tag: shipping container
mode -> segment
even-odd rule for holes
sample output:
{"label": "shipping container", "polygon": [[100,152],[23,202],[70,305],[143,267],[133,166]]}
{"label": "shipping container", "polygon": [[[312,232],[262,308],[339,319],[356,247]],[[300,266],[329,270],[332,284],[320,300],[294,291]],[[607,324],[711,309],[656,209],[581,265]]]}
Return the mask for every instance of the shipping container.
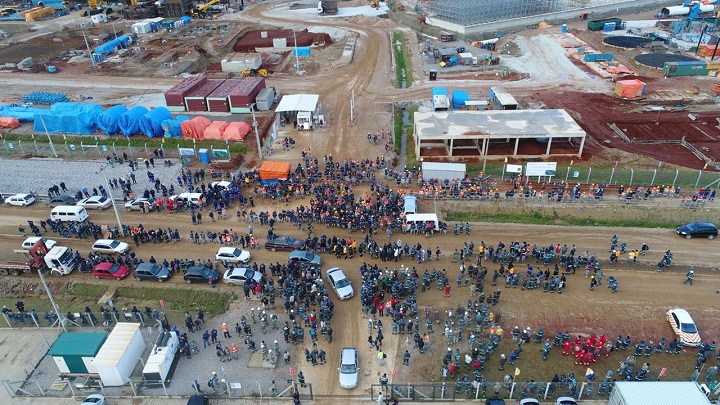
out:
{"label": "shipping container", "polygon": [[593,31],[602,31],[607,23],[615,23],[615,27],[620,27],[622,23],[622,20],[618,18],[609,18],[605,19],[595,20],[588,21],[587,26],[588,30]]}
{"label": "shipping container", "polygon": [[254,103],[256,97],[262,89],[266,87],[265,78],[263,77],[250,77],[242,80],[242,82],[232,90],[228,96],[230,107],[230,111],[234,113],[246,113],[250,112],[250,106]]}
{"label": "shipping container", "polygon": [[108,336],[108,332],[67,332],[60,335],[55,341],[48,352],[57,366],[61,374],[78,373],[95,373],[98,371],[92,366],[92,362],[106,340]]}
{"label": "shipping container", "polygon": [[256,98],[256,104],[257,110],[262,111],[266,111],[271,110],[275,100],[275,91],[274,87],[266,87],[259,92]]}
{"label": "shipping container", "polygon": [[708,74],[707,63],[703,61],[680,61],[676,62],[666,62],[663,67],[663,74],[668,77],[687,76],[704,76]]}
{"label": "shipping container", "polygon": [[152,23],[148,21],[143,21],[136,23],[131,26],[132,30],[132,33],[139,35],[146,34],[152,32]]}
{"label": "shipping container", "polygon": [[203,85],[190,92],[184,97],[185,103],[186,111],[207,111],[206,97],[210,94],[222,84],[225,81],[221,79],[212,79],[206,81]]}
{"label": "shipping container", "polygon": [[490,87],[489,99],[493,106],[493,110],[518,110],[518,103],[511,94],[504,90],[500,88],[496,87]]}
{"label": "shipping container", "polygon": [[225,81],[206,97],[207,109],[212,112],[229,112],[230,110],[228,96],[234,88],[241,84],[241,80],[233,79],[225,80]]}
{"label": "shipping container", "polygon": [[129,378],[142,355],[145,348],[145,342],[140,331],[140,324],[136,323],[118,322],[110,333],[105,342],[93,360],[92,365],[96,370],[104,386],[108,387],[121,386],[126,385]]}
{"label": "shipping container", "polygon": [[176,111],[170,108],[173,107],[182,107],[181,111],[183,111],[185,107],[184,97],[194,90],[203,85],[207,82],[207,77],[203,75],[199,75],[195,76],[190,76],[164,93],[167,107],[172,111]]}
{"label": "shipping container", "polygon": [[593,62],[612,61],[613,59],[613,55],[611,54],[607,54],[600,53],[596,54],[585,54],[583,58],[585,62]]}

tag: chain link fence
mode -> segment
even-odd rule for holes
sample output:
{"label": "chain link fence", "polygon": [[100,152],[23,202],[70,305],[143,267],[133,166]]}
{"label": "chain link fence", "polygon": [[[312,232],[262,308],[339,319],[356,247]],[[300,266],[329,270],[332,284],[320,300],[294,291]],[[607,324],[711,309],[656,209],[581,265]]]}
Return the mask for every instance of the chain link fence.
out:
{"label": "chain link fence", "polygon": [[[114,141],[110,143],[102,143],[94,140],[80,141],[44,142],[36,140],[29,142],[20,140],[14,141],[3,140],[0,149],[0,155],[13,156],[27,156],[50,157],[74,159],[118,157],[124,160],[145,159],[152,157],[156,158],[155,151],[162,151],[163,158],[174,159],[185,157],[197,158],[201,149],[196,145],[189,147],[174,147],[166,148],[163,144],[158,148],[146,143],[141,146],[133,145],[129,142],[121,141]],[[231,156],[227,144],[222,143],[217,145],[212,145],[208,148],[210,156],[217,161],[229,161]]]}
{"label": "chain link fence", "polygon": [[[579,183],[584,184],[603,184],[611,186],[620,186],[631,187],[642,186],[646,187],[659,186],[688,188],[720,187],[720,172],[713,170],[674,169],[661,167],[653,169],[599,166],[559,165],[554,176],[534,176],[527,178],[534,183],[552,182],[567,182],[571,184]],[[492,165],[487,165],[483,174],[497,180],[509,180],[513,174],[504,171],[504,166]],[[475,168],[475,172],[471,171],[474,166],[468,169],[469,173],[476,174],[482,171],[482,166]]]}
{"label": "chain link fence", "polygon": [[518,400],[522,398],[535,398],[545,401],[553,401],[561,397],[572,397],[577,399],[594,400],[608,400],[614,384],[610,382],[521,382],[495,382],[485,381],[479,382],[459,380],[455,381],[424,383],[390,384],[385,386],[377,384],[371,386],[371,399],[375,401],[382,392],[384,400],[403,402],[441,402],[492,399],[497,398],[508,400]]}

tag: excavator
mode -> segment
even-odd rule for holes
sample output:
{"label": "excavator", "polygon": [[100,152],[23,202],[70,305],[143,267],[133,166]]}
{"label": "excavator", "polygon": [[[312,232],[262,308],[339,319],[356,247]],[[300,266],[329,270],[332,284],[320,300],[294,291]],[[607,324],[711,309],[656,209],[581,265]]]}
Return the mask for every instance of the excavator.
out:
{"label": "excavator", "polygon": [[220,0],[211,0],[206,3],[198,7],[191,9],[190,14],[194,17],[198,17],[207,18],[208,14],[208,10],[211,6],[220,2]]}
{"label": "excavator", "polygon": [[259,76],[262,77],[266,77],[267,75],[267,70],[265,69],[251,69],[241,72],[240,77],[242,78],[251,77],[255,77]]}

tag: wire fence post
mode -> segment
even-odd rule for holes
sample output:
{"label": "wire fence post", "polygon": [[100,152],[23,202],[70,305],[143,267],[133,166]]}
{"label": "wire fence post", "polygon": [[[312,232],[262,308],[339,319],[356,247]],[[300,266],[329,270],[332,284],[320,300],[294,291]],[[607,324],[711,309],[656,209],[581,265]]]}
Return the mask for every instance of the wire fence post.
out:
{"label": "wire fence post", "polygon": [[633,168],[629,169],[631,170],[631,174],[629,183],[629,187],[633,187],[632,186],[634,175],[634,170]]}
{"label": "wire fence post", "polygon": [[147,148],[147,143],[146,141],[144,145],[145,151],[145,152],[146,157],[145,155],[146,159],[149,155],[148,146]]}
{"label": "wire fence post", "polygon": [[39,149],[37,145],[37,140],[33,139],[33,143],[35,147],[37,153],[39,154]]}
{"label": "wire fence post", "polygon": [[128,150],[131,158],[134,158],[132,151],[131,144],[129,138],[128,139]]}
{"label": "wire fence post", "polygon": [[23,154],[25,153],[24,150],[23,146],[22,145],[22,141],[20,140],[18,140],[18,144],[20,149]]}
{"label": "wire fence post", "polygon": [[650,186],[652,187],[654,185],[655,177],[656,179],[657,170],[658,169],[654,169],[654,171]]}
{"label": "wire fence post", "polygon": [[96,141],[96,148],[98,152],[99,157],[101,157],[102,156],[98,141]]}
{"label": "wire fence post", "polygon": [[612,181],[614,176],[615,169],[614,166],[611,170],[611,172],[609,182],[608,184],[612,185]]}
{"label": "wire fence post", "polygon": [[695,184],[695,188],[697,188],[700,181],[700,179],[702,175],[703,171],[701,169],[698,174],[698,176]]}
{"label": "wire fence post", "polygon": [[592,170],[592,167],[589,167],[588,175],[586,180],[586,184],[589,184],[590,182],[590,178]]}
{"label": "wire fence post", "polygon": [[116,155],[117,155],[117,152],[115,146],[115,141],[112,142],[112,146],[113,154]]}

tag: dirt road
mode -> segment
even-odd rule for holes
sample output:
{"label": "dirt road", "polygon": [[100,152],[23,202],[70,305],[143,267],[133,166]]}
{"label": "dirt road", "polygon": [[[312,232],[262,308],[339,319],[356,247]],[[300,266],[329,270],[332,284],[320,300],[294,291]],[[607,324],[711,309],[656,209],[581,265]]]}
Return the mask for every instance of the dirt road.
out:
{"label": "dirt road", "polygon": [[[517,240],[539,245],[558,244],[576,244],[579,251],[597,252],[601,259],[605,276],[613,275],[620,280],[620,293],[613,294],[604,286],[593,291],[588,290],[588,280],[582,271],[568,277],[568,289],[562,295],[503,288],[500,306],[506,329],[516,324],[530,326],[535,330],[542,325],[549,334],[561,329],[577,333],[629,334],[638,339],[672,335],[663,313],[670,307],[681,306],[691,312],[704,338],[719,341],[720,327],[715,321],[720,312],[717,305],[707,304],[718,297],[715,291],[720,285],[716,264],[720,259],[716,240],[680,239],[672,230],[622,229],[489,224],[474,224],[470,236],[434,236],[428,239],[412,235],[394,236],[410,244],[419,242],[425,247],[440,247],[443,253],[441,260],[418,264],[406,259],[397,263],[377,263],[382,267],[416,266],[420,275],[426,269],[447,269],[453,288],[451,299],[443,298],[437,290],[419,294],[419,307],[432,306],[443,310],[467,301],[468,287],[455,288],[454,280],[458,272],[458,263],[450,263],[449,253],[469,240],[491,244]],[[399,366],[404,339],[387,332],[384,347],[390,356],[385,366],[378,366],[375,350],[367,347],[367,324],[361,317],[358,297],[346,301],[336,301],[336,313],[333,323],[335,334],[334,350],[328,351],[328,364],[338,363],[339,347],[359,347],[362,374],[361,388],[376,383],[379,375],[397,370],[399,381],[424,381],[437,375],[434,367],[421,370]],[[130,224],[141,222],[146,227],[170,227],[179,229],[184,239],[181,244],[143,245],[135,249],[139,257],[147,259],[151,254],[158,259],[187,258],[205,259],[213,257],[217,245],[195,245],[186,241],[189,230],[219,230],[232,228],[239,232],[247,230],[247,224],[231,220],[192,226],[187,214],[154,213],[145,216],[134,212],[122,214],[123,222]],[[608,264],[606,257],[610,236],[615,233],[632,248],[646,242],[651,248],[650,254],[640,258],[636,264]],[[4,224],[16,224],[28,219],[38,221],[47,215],[45,206],[36,205],[25,209],[14,207],[0,207],[0,217]],[[368,257],[345,260],[323,255],[324,268],[338,266],[345,269],[357,292],[361,284],[358,268]],[[346,391],[338,388],[333,372],[328,375],[307,373],[307,378],[321,395],[348,395]],[[13,225],[1,226],[0,251],[5,259],[22,241]],[[252,259],[261,262],[284,262],[287,253],[254,250]],[[666,249],[672,249],[675,259],[669,272],[657,273],[654,267]],[[60,244],[70,246],[85,254],[89,251],[90,241],[66,240],[53,236]],[[112,211],[93,212],[90,217],[95,223],[112,224],[115,220]],[[359,239],[365,236],[317,226],[315,232]],[[277,226],[277,232],[303,238],[307,235],[283,222]],[[684,273],[691,264],[697,267],[695,286],[683,285]],[[112,284],[116,281],[96,281],[86,274],[73,274],[62,279]],[[169,283],[179,288],[208,288],[200,285],[187,286],[177,276]],[[130,286],[139,283],[131,278],[119,283]],[[255,224],[256,233],[263,235],[266,230]],[[388,239],[383,233],[375,237],[381,243]],[[268,210],[279,210],[286,207],[267,205]],[[486,263],[491,272],[500,265]],[[222,285],[219,290],[231,290],[230,286]],[[487,281],[485,291],[494,291]],[[521,263],[517,267],[523,270],[526,264]],[[144,287],[156,284],[144,282]]]}

